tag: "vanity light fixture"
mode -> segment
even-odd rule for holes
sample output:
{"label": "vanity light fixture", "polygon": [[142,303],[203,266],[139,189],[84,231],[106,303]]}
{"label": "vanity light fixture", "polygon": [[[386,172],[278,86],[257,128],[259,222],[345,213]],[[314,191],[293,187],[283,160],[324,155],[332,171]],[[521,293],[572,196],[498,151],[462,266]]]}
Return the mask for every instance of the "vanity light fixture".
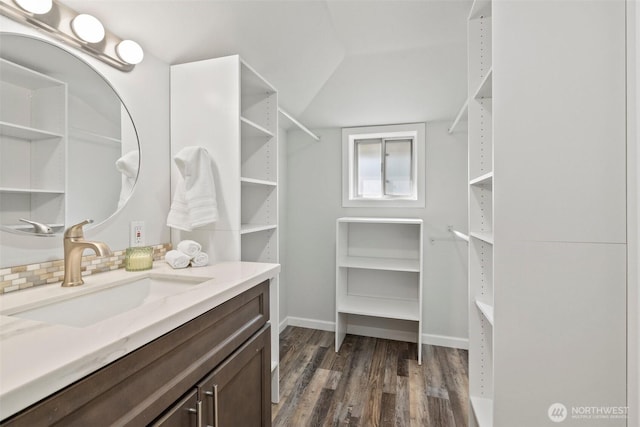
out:
{"label": "vanity light fixture", "polygon": [[93,16],[88,14],[78,14],[71,22],[71,27],[75,35],[80,39],[88,43],[97,43],[103,40],[105,36],[105,28],[99,20]]}
{"label": "vanity light fixture", "polygon": [[122,40],[116,47],[116,52],[119,58],[123,61],[127,63],[135,65],[139,63],[143,60],[144,54],[143,50],[139,44],[132,40]]}
{"label": "vanity light fixture", "polygon": [[131,40],[124,40],[105,29],[102,23],[95,16],[79,13],[57,0],[0,0],[0,14],[43,31],[73,47],[77,48],[122,71],[130,71],[144,58],[144,52],[139,44]]}
{"label": "vanity light fixture", "polygon": [[15,0],[15,1],[19,7],[28,12],[36,14],[43,14],[48,13],[51,9],[53,5],[52,0]]}

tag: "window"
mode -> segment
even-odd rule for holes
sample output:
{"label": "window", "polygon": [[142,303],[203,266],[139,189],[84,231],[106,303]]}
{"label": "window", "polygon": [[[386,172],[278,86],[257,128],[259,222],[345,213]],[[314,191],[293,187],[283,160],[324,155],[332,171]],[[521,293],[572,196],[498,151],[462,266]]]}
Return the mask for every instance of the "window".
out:
{"label": "window", "polygon": [[391,207],[402,207],[407,206],[424,207],[424,142],[425,124],[420,124],[381,126],[343,129],[343,206],[348,207],[380,206]]}

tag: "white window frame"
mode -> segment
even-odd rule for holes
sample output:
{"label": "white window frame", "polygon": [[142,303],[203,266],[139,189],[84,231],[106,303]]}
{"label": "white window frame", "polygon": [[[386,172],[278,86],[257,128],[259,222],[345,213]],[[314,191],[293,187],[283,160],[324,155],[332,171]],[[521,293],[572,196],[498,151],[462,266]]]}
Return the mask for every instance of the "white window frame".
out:
{"label": "white window frame", "polygon": [[[392,208],[405,207],[425,208],[425,123],[411,123],[407,124],[346,128],[342,128],[342,165],[343,169],[342,178],[342,207],[388,207]],[[356,141],[368,139],[405,139],[412,138],[412,196],[393,196],[389,195],[372,198],[358,197],[357,193]]]}

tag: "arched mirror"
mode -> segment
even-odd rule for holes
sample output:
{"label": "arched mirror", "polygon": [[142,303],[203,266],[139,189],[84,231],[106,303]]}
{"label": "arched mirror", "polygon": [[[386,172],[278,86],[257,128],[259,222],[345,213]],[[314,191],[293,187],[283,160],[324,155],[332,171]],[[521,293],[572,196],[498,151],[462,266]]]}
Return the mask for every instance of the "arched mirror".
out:
{"label": "arched mirror", "polygon": [[67,226],[88,218],[94,219],[94,225],[105,221],[125,204],[137,179],[139,167],[139,143],[133,122],[126,108],[110,84],[88,64],[58,46],[33,37],[10,33],[0,33],[0,229],[11,232],[47,236],[57,235]]}

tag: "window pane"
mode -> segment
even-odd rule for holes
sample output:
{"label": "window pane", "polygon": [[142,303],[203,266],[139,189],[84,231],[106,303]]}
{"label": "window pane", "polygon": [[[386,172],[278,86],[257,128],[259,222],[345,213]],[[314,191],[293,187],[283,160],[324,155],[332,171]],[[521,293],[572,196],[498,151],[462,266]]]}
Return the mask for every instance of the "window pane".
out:
{"label": "window pane", "polygon": [[412,196],[411,172],[412,162],[412,139],[402,139],[400,140],[385,140],[385,194],[399,196]]}
{"label": "window pane", "polygon": [[382,142],[380,138],[376,140],[360,140],[355,143],[357,167],[356,171],[356,188],[358,197],[382,197],[382,179],[381,162]]}

